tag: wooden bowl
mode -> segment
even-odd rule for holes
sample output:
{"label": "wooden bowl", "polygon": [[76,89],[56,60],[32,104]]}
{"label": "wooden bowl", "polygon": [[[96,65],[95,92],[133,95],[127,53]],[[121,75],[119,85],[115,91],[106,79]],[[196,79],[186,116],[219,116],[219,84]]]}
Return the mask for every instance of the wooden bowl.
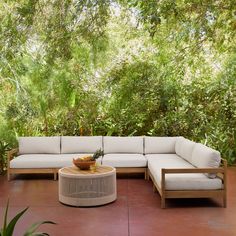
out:
{"label": "wooden bowl", "polygon": [[95,165],[96,161],[95,160],[91,161],[82,161],[78,159],[77,160],[73,159],[73,164],[82,170],[89,170],[91,165]]}

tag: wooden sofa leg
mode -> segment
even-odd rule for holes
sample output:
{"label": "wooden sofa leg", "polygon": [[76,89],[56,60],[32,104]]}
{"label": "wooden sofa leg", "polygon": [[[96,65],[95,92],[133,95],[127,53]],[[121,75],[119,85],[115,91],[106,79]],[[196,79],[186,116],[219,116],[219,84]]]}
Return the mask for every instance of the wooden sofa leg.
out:
{"label": "wooden sofa leg", "polygon": [[226,196],[223,196],[223,207],[226,208],[227,206],[227,200]]}
{"label": "wooden sofa leg", "polygon": [[144,173],[145,180],[149,179],[148,178],[148,173],[147,168]]}
{"label": "wooden sofa leg", "polygon": [[161,208],[164,209],[165,207],[165,198],[163,197],[161,197]]}
{"label": "wooden sofa leg", "polygon": [[57,179],[57,172],[55,170],[54,175],[54,181],[58,180]]}
{"label": "wooden sofa leg", "polygon": [[149,172],[146,168],[145,176],[146,174],[145,179],[148,180],[150,179]]}
{"label": "wooden sofa leg", "polygon": [[9,171],[7,171],[7,180],[10,181],[11,180],[11,176]]}
{"label": "wooden sofa leg", "polygon": [[157,192],[156,186],[153,184],[153,193]]}

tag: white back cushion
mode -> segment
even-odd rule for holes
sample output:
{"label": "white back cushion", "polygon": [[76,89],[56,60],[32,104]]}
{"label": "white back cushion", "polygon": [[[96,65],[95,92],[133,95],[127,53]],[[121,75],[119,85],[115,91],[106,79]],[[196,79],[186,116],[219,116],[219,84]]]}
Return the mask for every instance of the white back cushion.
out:
{"label": "white back cushion", "polygon": [[193,149],[196,143],[187,139],[183,138],[184,137],[179,137],[176,142],[175,149],[177,155],[178,155],[187,161],[191,163],[192,157],[192,155]]}
{"label": "white back cushion", "polygon": [[19,153],[22,154],[59,154],[60,152],[60,137],[19,137],[18,141],[19,143]]}
{"label": "white back cushion", "polygon": [[102,136],[62,136],[61,139],[61,153],[94,153],[96,150],[101,149],[102,149]]}
{"label": "white back cushion", "polygon": [[104,152],[105,154],[110,153],[138,153],[143,154],[143,137],[118,137],[104,136],[103,140],[104,148]]}
{"label": "white back cushion", "polygon": [[145,154],[152,154],[171,153],[175,153],[175,146],[177,137],[146,137],[144,138],[145,142],[144,148],[145,150]]}
{"label": "white back cushion", "polygon": [[[217,151],[202,144],[198,143],[194,147],[192,155],[192,159],[191,163],[195,166],[201,168],[207,168],[211,167],[215,168],[219,167],[221,159],[220,153]],[[211,178],[215,178],[216,176],[216,174],[208,174],[208,177]]]}

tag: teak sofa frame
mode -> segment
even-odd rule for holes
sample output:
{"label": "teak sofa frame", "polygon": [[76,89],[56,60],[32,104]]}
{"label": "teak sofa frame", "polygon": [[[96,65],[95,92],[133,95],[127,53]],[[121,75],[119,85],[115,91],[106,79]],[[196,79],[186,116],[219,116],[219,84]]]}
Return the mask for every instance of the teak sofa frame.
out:
{"label": "teak sofa frame", "polygon": [[[7,177],[9,182],[11,178],[11,174],[42,174],[46,173],[53,174],[54,178],[54,180],[57,180],[58,168],[10,168],[10,161],[18,154],[19,150],[18,147],[7,152]],[[147,168],[145,167],[119,167],[121,168],[116,168],[116,173],[124,173],[128,174],[133,173],[143,173],[145,177],[146,180],[147,176]]]}
{"label": "teak sofa frame", "polygon": [[[148,173],[147,180],[150,177],[153,183],[153,189],[155,192],[156,188],[161,197],[161,208],[165,208],[165,203],[166,199],[171,198],[206,198],[221,197],[223,200],[223,206],[226,207],[227,205],[227,162],[225,159],[221,159],[221,166],[218,168],[194,168],[182,169],[184,168],[176,169],[162,169],[161,176],[162,176],[161,181],[161,186],[158,185],[149,170]],[[182,174],[184,173],[213,173],[217,174],[217,177],[221,178],[223,186],[223,188],[218,190],[167,190],[165,187],[165,183],[166,175],[169,174]]]}
{"label": "teak sofa frame", "polygon": [[[153,183],[153,189],[158,191],[161,197],[161,208],[165,208],[165,203],[166,199],[171,198],[204,198],[223,197],[223,206],[226,207],[227,205],[227,162],[225,159],[221,159],[221,166],[218,168],[194,168],[182,169],[184,168],[178,169],[162,169],[161,177],[162,176],[161,186],[158,185],[150,172],[147,168],[116,168],[117,173],[144,173],[145,179],[149,179],[149,176]],[[165,190],[165,179],[167,174],[179,174],[188,173],[215,173],[218,177],[222,179],[223,185],[223,189],[215,190]],[[10,162],[17,154],[19,150],[17,148],[11,150],[7,152],[7,177],[10,182],[10,174],[36,174],[49,173],[54,175],[54,180],[57,180],[58,168],[10,168]]]}

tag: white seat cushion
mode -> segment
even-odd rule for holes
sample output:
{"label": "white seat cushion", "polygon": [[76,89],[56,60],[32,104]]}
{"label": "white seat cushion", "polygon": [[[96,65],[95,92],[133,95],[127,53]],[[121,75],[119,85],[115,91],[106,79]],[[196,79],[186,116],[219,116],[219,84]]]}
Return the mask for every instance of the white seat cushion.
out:
{"label": "white seat cushion", "polygon": [[102,149],[102,136],[62,136],[61,139],[61,153],[65,154],[68,153],[94,153],[96,150],[101,149]]}
{"label": "white seat cushion", "polygon": [[183,158],[189,162],[191,163],[193,149],[196,143],[187,139],[183,138],[184,137],[179,137],[176,142],[175,149],[176,154]]}
{"label": "white seat cushion", "polygon": [[143,137],[116,137],[104,136],[103,140],[104,146],[104,152],[105,154],[112,153],[138,153],[143,154]]}
{"label": "white seat cushion", "polygon": [[[50,154],[33,154],[21,155],[17,157],[10,161],[10,168],[61,168],[67,166],[72,166],[73,164],[73,158],[77,159],[75,158],[81,157],[85,155],[89,155],[91,154],[86,154],[82,153],[84,154],[60,154],[56,155]],[[101,158],[99,158],[96,160],[98,164],[101,164]]]}
{"label": "white seat cushion", "polygon": [[19,143],[19,153],[22,154],[60,154],[60,137],[19,137],[18,141]]}
{"label": "white seat cushion", "polygon": [[18,156],[12,160],[10,162],[10,167],[13,168],[60,168],[61,166],[60,158],[60,154],[24,154],[26,155],[22,155]]}
{"label": "white seat cushion", "polygon": [[[193,150],[191,163],[195,166],[199,168],[207,168],[211,167],[215,168],[219,167],[221,159],[220,153],[217,151],[202,144],[198,143],[197,143],[194,148]],[[211,178],[215,178],[216,176],[216,174],[208,174],[208,177]]]}
{"label": "white seat cushion", "polygon": [[[210,179],[204,174],[199,173],[189,174],[166,174],[166,180],[165,182],[167,190],[205,190],[222,189],[222,182],[220,178]],[[194,166],[177,155],[175,154],[150,154],[146,156],[148,160],[148,168],[158,185],[161,187],[161,169],[164,168],[168,169],[169,168],[195,168]]]}
{"label": "white seat cushion", "polygon": [[175,146],[177,137],[147,137],[145,136],[144,140],[145,146],[144,144],[145,150],[145,154],[165,153],[175,153]]}
{"label": "white seat cushion", "polygon": [[147,165],[147,160],[143,154],[106,154],[102,159],[102,165],[106,165],[114,167],[146,167]]}

